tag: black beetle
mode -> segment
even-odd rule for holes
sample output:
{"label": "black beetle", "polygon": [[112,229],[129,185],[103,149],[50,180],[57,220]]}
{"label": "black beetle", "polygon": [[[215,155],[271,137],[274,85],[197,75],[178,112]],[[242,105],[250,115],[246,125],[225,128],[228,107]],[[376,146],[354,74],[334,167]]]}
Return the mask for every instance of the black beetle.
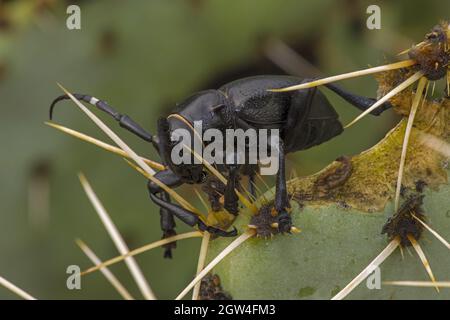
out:
{"label": "black beetle", "polygon": [[[267,75],[245,78],[226,84],[218,89],[199,92],[186,99],[167,117],[158,119],[158,135],[152,135],[130,118],[117,112],[105,102],[91,96],[82,94],[73,94],[76,98],[95,106],[113,117],[123,127],[146,141],[151,142],[159,153],[167,169],[158,173],[154,176],[168,186],[175,187],[185,183],[213,185],[212,189],[218,191],[218,181],[209,176],[202,164],[173,164],[169,156],[174,145],[170,133],[177,128],[185,128],[191,131],[193,122],[199,120],[203,121],[203,131],[213,127],[222,131],[229,129],[280,129],[280,135],[278,172],[276,176],[276,191],[274,207],[278,214],[278,227],[280,232],[291,232],[291,220],[288,210],[290,206],[287,191],[285,173],[285,154],[306,149],[324,142],[340,134],[343,129],[336,112],[323,93],[314,88],[290,92],[276,93],[269,90],[291,86],[311,80],[288,76]],[[171,202],[169,195],[153,182],[149,182],[148,187],[151,199],[160,207],[161,227],[165,238],[176,234],[174,230],[175,225],[174,216],[191,226],[197,225],[199,229],[220,236],[236,236],[236,230],[226,231],[207,225],[195,214]],[[238,214],[238,198],[235,192],[241,174],[249,176],[250,182],[250,190],[254,192],[252,181],[258,166],[245,164],[243,165],[219,165],[218,169],[227,176],[228,181],[226,186],[221,185],[224,196],[224,208],[234,215]],[[365,110],[377,100],[351,94],[332,84],[325,85],[360,110]],[[59,101],[70,98],[66,94],[55,99],[50,108],[50,119],[54,106]],[[371,113],[377,115],[392,106],[388,103]],[[171,257],[171,250],[175,244],[166,245],[165,257]],[[213,208],[217,208],[217,196],[209,193]]]}

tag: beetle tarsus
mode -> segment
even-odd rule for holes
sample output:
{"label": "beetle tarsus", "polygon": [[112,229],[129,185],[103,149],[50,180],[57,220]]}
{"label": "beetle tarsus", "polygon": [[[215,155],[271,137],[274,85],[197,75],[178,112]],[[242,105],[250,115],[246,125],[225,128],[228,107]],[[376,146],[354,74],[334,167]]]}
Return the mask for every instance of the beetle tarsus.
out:
{"label": "beetle tarsus", "polygon": [[[176,241],[174,241],[163,245],[164,251],[164,258],[172,259],[172,250],[175,249],[176,249]],[[175,230],[173,229],[169,230],[165,230],[163,233],[162,239],[165,239],[176,235],[177,234]]]}
{"label": "beetle tarsus", "polygon": [[206,231],[214,235],[224,237],[235,237],[237,234],[237,230],[234,226],[232,231],[226,231],[210,226],[206,225],[204,222],[199,219],[198,222],[198,226],[200,231]]}
{"label": "beetle tarsus", "polygon": [[278,229],[280,233],[291,233],[292,224],[292,220],[290,214],[285,210],[284,210],[278,214]]}

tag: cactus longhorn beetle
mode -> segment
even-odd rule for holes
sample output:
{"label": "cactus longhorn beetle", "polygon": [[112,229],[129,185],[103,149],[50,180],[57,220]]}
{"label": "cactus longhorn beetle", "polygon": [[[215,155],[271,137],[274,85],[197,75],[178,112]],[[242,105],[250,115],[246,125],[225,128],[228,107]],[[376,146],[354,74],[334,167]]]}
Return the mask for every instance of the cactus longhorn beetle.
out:
{"label": "cactus longhorn beetle", "polygon": [[[290,206],[288,198],[285,174],[285,154],[309,148],[329,140],[342,132],[343,128],[336,112],[323,93],[314,88],[303,90],[279,93],[271,92],[267,89],[285,87],[312,80],[289,76],[266,75],[240,79],[224,85],[217,90],[206,90],[194,94],[178,105],[176,109],[167,117],[158,119],[158,135],[152,135],[129,117],[119,113],[105,102],[89,95],[73,94],[76,98],[92,105],[112,116],[124,128],[153,145],[160,155],[167,169],[157,173],[155,177],[168,186],[175,187],[185,184],[203,184],[207,182],[208,174],[204,169],[202,164],[173,164],[170,158],[171,150],[174,145],[170,138],[171,132],[177,128],[192,129],[192,122],[203,120],[203,130],[214,128],[224,131],[228,129],[280,129],[279,168],[276,178],[276,189],[274,207],[278,214],[278,227],[280,232],[289,232],[292,225],[288,210]],[[175,216],[185,223],[218,236],[236,236],[236,229],[228,232],[205,224],[197,215],[171,202],[169,195],[153,182],[149,181],[148,188],[151,200],[160,207],[160,220],[163,238],[175,235]],[[252,184],[257,166],[245,164],[243,165],[221,165],[217,168],[229,178],[224,190],[224,208],[234,215],[238,215],[238,198],[235,192],[240,174],[248,175],[250,180],[250,191],[254,192]],[[358,109],[365,110],[374,103],[375,99],[354,95],[332,84],[325,85]],[[61,95],[53,101],[50,108],[50,120],[55,106],[58,101],[69,99],[68,95]],[[377,116],[392,105],[387,103],[371,113]],[[172,243],[165,247],[165,257],[171,257],[171,250],[176,245]]]}

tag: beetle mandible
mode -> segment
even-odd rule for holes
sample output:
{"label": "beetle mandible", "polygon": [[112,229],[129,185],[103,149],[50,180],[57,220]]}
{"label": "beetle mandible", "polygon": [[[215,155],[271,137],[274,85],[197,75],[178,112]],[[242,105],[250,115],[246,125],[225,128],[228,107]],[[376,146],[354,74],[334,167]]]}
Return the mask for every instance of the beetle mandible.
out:
{"label": "beetle mandible", "polygon": [[[157,135],[152,135],[128,116],[119,113],[107,103],[92,96],[83,94],[73,94],[76,98],[92,105],[112,116],[124,128],[154,145],[167,169],[157,173],[155,177],[168,186],[173,188],[185,184],[215,184],[213,189],[217,190],[218,181],[213,179],[200,163],[174,165],[170,156],[174,143],[171,139],[171,133],[178,128],[193,130],[193,121],[203,121],[203,130],[214,128],[224,132],[227,129],[280,129],[278,165],[274,206],[278,214],[278,227],[280,232],[290,232],[292,224],[289,212],[290,207],[287,190],[285,172],[285,154],[307,149],[325,142],[338,135],[344,130],[335,110],[323,93],[314,88],[303,90],[277,93],[268,90],[287,87],[312,80],[280,75],[266,75],[245,78],[228,83],[216,90],[206,90],[194,94],[181,103],[169,115],[158,120]],[[226,231],[208,225],[194,213],[171,202],[168,194],[153,182],[149,181],[148,188],[151,200],[160,207],[160,220],[163,238],[176,235],[174,216],[190,226],[196,226],[202,231],[206,231],[218,236],[236,236],[236,229]],[[235,191],[241,175],[248,175],[250,182],[250,191],[254,193],[253,183],[258,166],[249,164],[237,165],[217,164],[218,170],[227,176],[227,184],[222,186],[224,199],[223,206],[226,210],[234,215],[238,215],[238,198]],[[366,110],[377,100],[352,94],[333,84],[324,85],[333,91],[360,110]],[[53,108],[58,101],[70,99],[67,95],[61,95],[53,101],[50,108],[50,118],[52,118]],[[382,107],[372,112],[373,115],[378,115],[392,106],[386,102]],[[175,244],[171,243],[165,246],[165,257],[170,257]],[[211,206],[217,209],[217,199],[210,193]]]}

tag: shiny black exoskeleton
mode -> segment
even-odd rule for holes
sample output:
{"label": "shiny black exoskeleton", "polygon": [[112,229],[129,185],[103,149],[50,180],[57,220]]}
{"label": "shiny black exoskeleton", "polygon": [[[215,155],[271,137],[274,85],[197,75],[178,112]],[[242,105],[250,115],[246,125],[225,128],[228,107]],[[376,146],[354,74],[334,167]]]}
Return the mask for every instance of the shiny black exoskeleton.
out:
{"label": "shiny black exoskeleton", "polygon": [[[159,119],[157,136],[150,134],[130,118],[117,112],[105,102],[88,95],[74,94],[76,98],[89,103],[114,117],[121,126],[154,145],[167,168],[154,176],[168,186],[175,187],[186,183],[195,184],[207,184],[212,190],[209,194],[212,207],[218,209],[217,196],[224,196],[223,207],[234,215],[238,214],[238,198],[235,191],[239,186],[240,175],[249,175],[251,192],[254,192],[253,181],[257,166],[248,164],[238,165],[215,165],[229,180],[225,186],[207,172],[202,164],[174,164],[170,156],[174,143],[171,139],[171,134],[177,127],[193,131],[193,121],[202,121],[202,131],[213,128],[223,131],[227,129],[280,129],[280,134],[278,171],[276,175],[276,191],[274,207],[278,214],[278,227],[280,232],[289,232],[291,228],[291,220],[288,210],[290,206],[287,191],[285,173],[285,154],[306,149],[324,142],[340,134],[343,130],[337,114],[325,96],[317,88],[279,93],[268,90],[292,86],[308,80],[289,76],[255,76],[234,81],[223,86],[217,90],[209,90],[196,93],[181,103],[177,107],[169,116]],[[149,181],[148,186],[150,197],[160,208],[161,222],[164,238],[175,234],[175,225],[174,216],[191,226],[197,225],[199,229],[220,236],[236,236],[236,230],[226,231],[207,225],[195,214],[171,202],[169,195],[153,182]],[[376,100],[351,94],[329,83],[327,87],[335,92],[357,108],[364,110],[371,106]],[[50,109],[50,118],[54,106],[58,101],[70,98],[64,94],[54,100]],[[165,257],[171,257],[171,250],[175,244],[166,245]],[[389,108],[389,103],[371,113],[377,115]]]}

